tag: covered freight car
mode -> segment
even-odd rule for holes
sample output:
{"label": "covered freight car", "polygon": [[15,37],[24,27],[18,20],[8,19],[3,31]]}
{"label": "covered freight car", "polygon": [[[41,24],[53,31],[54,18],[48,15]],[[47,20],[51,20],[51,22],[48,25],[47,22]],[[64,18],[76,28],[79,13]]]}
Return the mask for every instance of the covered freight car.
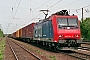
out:
{"label": "covered freight car", "polygon": [[24,30],[25,34],[24,33],[25,37],[25,38],[27,42],[30,42],[30,40],[33,40],[33,34],[34,36],[33,30],[34,32],[34,27],[35,23],[32,23],[30,24],[25,27],[25,32]]}
{"label": "covered freight car", "polygon": [[20,29],[13,33],[13,37],[20,40],[28,41],[29,42],[32,38],[33,40],[33,35],[34,27],[35,23],[32,23]]}

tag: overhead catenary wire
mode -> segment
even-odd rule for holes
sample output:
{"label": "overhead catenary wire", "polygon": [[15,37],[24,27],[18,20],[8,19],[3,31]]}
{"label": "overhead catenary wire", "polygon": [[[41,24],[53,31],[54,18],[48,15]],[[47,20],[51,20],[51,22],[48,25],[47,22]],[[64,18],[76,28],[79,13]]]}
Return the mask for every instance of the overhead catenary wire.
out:
{"label": "overhead catenary wire", "polygon": [[[52,5],[48,8],[47,9],[47,10],[53,7],[57,4],[61,2],[63,0],[59,0],[59,1]],[[78,1],[78,0],[75,1],[69,4],[68,5],[72,4]],[[32,18],[30,21],[34,19],[36,18]],[[36,17],[40,15],[42,14],[37,15]],[[25,24],[24,23],[24,25],[25,25]]]}
{"label": "overhead catenary wire", "polygon": [[17,0],[16,1],[14,7],[16,6]]}
{"label": "overhead catenary wire", "polygon": [[63,0],[59,0],[59,1],[52,5],[48,8],[46,9],[49,9],[53,7],[57,4],[61,2]]}
{"label": "overhead catenary wire", "polygon": [[[58,4],[59,2],[56,2],[56,3],[50,6],[45,4],[41,4],[41,5],[49,6],[50,8],[47,9],[49,9],[55,6],[55,5]],[[29,21],[34,20],[36,17],[40,16],[41,14],[39,14],[29,20]],[[66,6],[73,4],[73,3],[67,4]],[[33,12],[32,8],[31,8],[31,12]],[[79,0],[74,1],[75,2]],[[40,8],[40,6],[37,9]],[[24,25],[25,25],[25,22]],[[41,6],[41,7],[43,7]],[[49,0],[48,0],[49,1]],[[59,1],[60,1],[60,0]],[[27,22],[28,23],[28,22]]]}
{"label": "overhead catenary wire", "polygon": [[[53,6],[57,4],[61,1],[63,0],[60,0],[54,4],[47,9],[54,7]],[[65,6],[78,2],[80,0],[77,0],[69,4],[65,5]],[[84,8],[90,6],[90,5],[86,5],[88,6],[82,7]],[[38,16],[41,14],[37,15]],[[35,18],[31,19],[32,20]],[[80,9],[81,9],[81,8],[80,7]]]}
{"label": "overhead catenary wire", "polygon": [[[46,5],[46,3],[50,1],[51,0],[46,1],[44,4],[40,3],[42,5],[38,7],[35,9],[35,10],[39,8],[44,5]],[[30,8],[30,12],[32,12],[34,11]],[[32,2],[39,3],[37,2],[29,0],[31,2]],[[28,17],[30,13],[29,13],[27,17],[26,15],[26,19]],[[41,13],[36,16],[36,17],[40,15],[41,15]],[[29,20],[30,21],[36,18],[31,18],[33,19]],[[24,23],[23,25],[25,25]],[[32,10],[32,11],[31,11],[31,10]]]}
{"label": "overhead catenary wire", "polygon": [[[63,0],[59,0],[59,1],[49,7],[48,9],[51,8]],[[40,15],[41,15],[41,13],[39,14],[34,18],[33,18],[30,20],[29,21],[33,20]],[[43,4],[44,6],[49,0]],[[24,23],[23,25],[25,25]],[[31,1],[30,0],[30,2],[31,2]]]}
{"label": "overhead catenary wire", "polygon": [[[53,4],[54,6],[51,5],[51,6],[47,4],[50,0],[46,1],[44,4],[39,2],[28,0],[31,2],[37,3],[38,4],[42,4],[40,6],[34,9],[35,10],[43,6],[49,7],[53,7],[61,1],[59,0],[57,3]],[[57,7],[56,7],[54,8],[59,8]],[[48,9],[47,7],[46,9]]]}
{"label": "overhead catenary wire", "polygon": [[86,6],[75,9],[73,9],[75,10],[71,12],[77,11],[75,12],[78,12],[78,10],[81,10],[83,8],[89,7],[90,5],[90,4],[88,5],[86,5]]}
{"label": "overhead catenary wire", "polygon": [[[57,4],[63,0],[59,0],[59,1],[52,5],[48,8],[47,9],[47,10],[53,7]],[[42,5],[44,5],[49,1],[51,0],[49,0]],[[40,14],[39,13],[39,15],[40,15]],[[38,16],[38,15],[37,14],[37,16]]]}
{"label": "overhead catenary wire", "polygon": [[67,6],[75,3],[79,1],[80,0],[76,0],[72,2],[63,6],[57,9],[60,9]]}
{"label": "overhead catenary wire", "polygon": [[[7,33],[11,23],[12,23],[15,17],[18,10],[21,0],[20,0],[18,4],[18,6],[16,10],[15,15],[13,16],[12,17],[12,21],[9,23],[8,24],[6,33]],[[12,15],[13,15],[13,11],[13,7],[11,8],[12,10]],[[14,6],[14,8],[17,2],[17,0],[16,1]]]}
{"label": "overhead catenary wire", "polygon": [[[50,9],[52,7],[61,1],[61,0],[58,1],[58,2],[49,7]],[[72,4],[78,1],[78,0],[75,1],[69,4],[66,5],[68,5]],[[36,18],[32,18],[30,21],[34,19]],[[36,16],[42,15],[40,14]],[[44,4],[43,3],[43,5],[44,5]]]}
{"label": "overhead catenary wire", "polygon": [[[46,1],[43,5],[42,3],[29,0],[30,2],[34,2],[40,4],[42,4],[38,7],[34,9],[36,10],[44,5],[47,6],[49,6],[45,4],[51,0]],[[33,12],[32,8],[30,8],[30,12]],[[30,13],[25,17],[27,18],[28,17]]]}
{"label": "overhead catenary wire", "polygon": [[31,1],[42,5],[40,5],[40,6],[35,9],[37,9],[43,6],[43,5],[46,6],[50,6],[45,4],[47,3],[51,0],[49,0],[47,1],[43,4],[39,2]]}
{"label": "overhead catenary wire", "polygon": [[83,8],[89,7],[90,5],[86,5],[88,6],[81,7],[77,9],[74,10],[79,10]]}
{"label": "overhead catenary wire", "polygon": [[[31,19],[27,22],[27,23],[31,21],[37,19],[35,18],[41,15],[41,13],[37,15],[33,18]],[[24,24],[21,26],[25,26],[25,22]]]}
{"label": "overhead catenary wire", "polygon": [[18,6],[16,10],[15,14],[13,18],[15,17],[19,7],[21,0],[20,0],[18,4]]}
{"label": "overhead catenary wire", "polygon": [[[13,18],[11,22],[12,23],[15,17],[19,7],[21,0],[20,0],[18,4],[18,6],[15,12],[14,16],[11,17]],[[12,14],[13,16],[13,12],[14,8],[12,6]],[[16,1],[17,3],[17,0]],[[15,2],[15,4],[16,4],[16,3]],[[15,5],[14,4],[14,6],[15,6]]]}

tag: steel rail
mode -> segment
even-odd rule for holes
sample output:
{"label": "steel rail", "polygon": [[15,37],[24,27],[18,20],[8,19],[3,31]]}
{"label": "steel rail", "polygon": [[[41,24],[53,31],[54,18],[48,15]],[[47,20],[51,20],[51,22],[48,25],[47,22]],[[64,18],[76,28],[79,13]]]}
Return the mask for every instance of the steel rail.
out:
{"label": "steel rail", "polygon": [[26,51],[32,55],[39,60],[43,60],[37,56],[33,53],[28,50],[17,43],[13,41],[11,42],[13,42],[17,45],[19,46]]}
{"label": "steel rail", "polygon": [[10,48],[14,55],[16,60],[19,60],[17,56],[12,47],[8,41],[7,41],[10,47]]}
{"label": "steel rail", "polygon": [[78,49],[90,51],[90,47],[81,47]]}
{"label": "steel rail", "polygon": [[[77,52],[71,53],[60,52],[60,53],[67,54],[65,55],[71,56],[78,59],[83,60],[89,60],[85,57],[89,56],[90,58],[90,55]],[[74,55],[72,55],[76,53],[79,54],[86,56],[84,57],[82,57]]]}

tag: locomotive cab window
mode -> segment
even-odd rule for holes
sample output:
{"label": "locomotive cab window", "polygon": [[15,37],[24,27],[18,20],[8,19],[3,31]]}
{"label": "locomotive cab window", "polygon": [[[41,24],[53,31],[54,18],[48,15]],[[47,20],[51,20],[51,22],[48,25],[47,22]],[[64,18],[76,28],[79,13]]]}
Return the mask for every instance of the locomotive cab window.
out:
{"label": "locomotive cab window", "polygon": [[58,28],[65,27],[78,27],[78,19],[76,18],[57,18]]}
{"label": "locomotive cab window", "polygon": [[74,18],[68,18],[69,26],[77,26],[78,24],[78,19]]}
{"label": "locomotive cab window", "polygon": [[58,25],[62,27],[63,26],[67,26],[67,19],[65,18],[59,18],[57,19]]}

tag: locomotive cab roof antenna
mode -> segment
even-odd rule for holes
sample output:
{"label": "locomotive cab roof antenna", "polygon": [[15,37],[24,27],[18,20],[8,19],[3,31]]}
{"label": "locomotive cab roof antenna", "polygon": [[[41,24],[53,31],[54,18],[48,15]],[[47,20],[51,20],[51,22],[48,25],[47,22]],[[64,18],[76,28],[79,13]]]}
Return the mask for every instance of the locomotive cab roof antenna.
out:
{"label": "locomotive cab roof antenna", "polygon": [[[45,20],[48,14],[49,10],[39,10],[42,11],[45,15]],[[46,13],[45,14],[45,12],[46,12]]]}

